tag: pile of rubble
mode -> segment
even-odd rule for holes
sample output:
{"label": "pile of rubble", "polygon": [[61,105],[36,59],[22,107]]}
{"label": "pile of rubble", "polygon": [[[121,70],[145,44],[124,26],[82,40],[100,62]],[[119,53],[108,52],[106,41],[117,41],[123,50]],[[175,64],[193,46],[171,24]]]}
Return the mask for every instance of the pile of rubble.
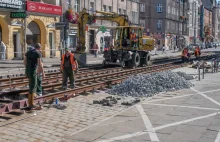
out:
{"label": "pile of rubble", "polygon": [[152,96],[161,92],[173,91],[186,88],[189,88],[193,86],[193,84],[187,80],[193,79],[193,78],[183,73],[177,73],[169,71],[163,71],[165,72],[161,72],[149,74],[138,74],[130,77],[120,84],[113,86],[114,87],[106,92],[113,95],[117,95],[125,97],[131,96],[134,97],[148,97]]}
{"label": "pile of rubble", "polygon": [[[211,64],[206,63],[208,62],[200,61],[194,61],[192,65],[192,68],[198,69],[196,68],[200,67],[200,69],[206,68],[204,69],[210,69],[211,68]],[[203,62],[204,62],[204,63],[203,64]]]}
{"label": "pile of rubble", "polygon": [[179,72],[181,71],[175,73],[179,74],[178,75],[186,79],[187,80],[193,80],[194,78],[194,76],[186,74],[185,72]]}

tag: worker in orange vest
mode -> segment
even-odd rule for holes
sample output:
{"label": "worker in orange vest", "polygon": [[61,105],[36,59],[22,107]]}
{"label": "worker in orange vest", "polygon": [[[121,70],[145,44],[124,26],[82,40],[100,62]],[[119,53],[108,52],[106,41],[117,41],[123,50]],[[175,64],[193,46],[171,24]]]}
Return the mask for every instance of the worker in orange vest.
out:
{"label": "worker in orange vest", "polygon": [[200,48],[198,47],[197,46],[194,52],[196,59],[200,59],[199,58],[201,54]]}
{"label": "worker in orange vest", "polygon": [[63,75],[63,80],[62,87],[65,91],[68,87],[68,77],[70,81],[70,87],[73,88],[75,87],[74,72],[77,72],[78,70],[78,63],[76,59],[75,58],[73,53],[71,53],[69,48],[65,48],[65,54],[63,54],[61,60],[61,64],[60,68]]}
{"label": "worker in orange vest", "polygon": [[136,43],[137,41],[136,36],[136,32],[135,34],[133,30],[131,34],[130,33],[130,38],[132,45],[132,47],[136,47]]}
{"label": "worker in orange vest", "polygon": [[183,52],[182,50],[182,60],[183,62],[188,61],[189,57],[188,49],[187,48],[184,48]]}

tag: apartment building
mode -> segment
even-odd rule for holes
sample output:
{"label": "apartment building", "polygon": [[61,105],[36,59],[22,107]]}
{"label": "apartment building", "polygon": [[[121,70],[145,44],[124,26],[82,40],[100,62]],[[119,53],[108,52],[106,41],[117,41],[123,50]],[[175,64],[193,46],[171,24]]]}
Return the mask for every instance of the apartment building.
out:
{"label": "apartment building", "polygon": [[157,41],[158,48],[161,48],[163,44],[164,44],[171,49],[178,44],[182,47],[185,45],[188,40],[188,35],[187,22],[188,18],[187,16],[188,2],[181,0],[141,0],[140,3],[140,24],[144,27],[147,34],[155,38]]}
{"label": "apartment building", "polygon": [[[80,3],[80,8],[81,10],[84,8],[88,9],[92,11],[98,10],[99,11],[110,12],[114,12],[120,14],[124,14],[128,15],[130,22],[131,20],[132,25],[138,25],[139,23],[139,0],[107,0],[109,1],[103,0],[81,0]],[[90,28],[88,36],[86,39],[87,41],[86,46],[87,52],[89,52],[95,42],[97,43],[99,47],[99,51],[103,51],[105,46],[108,44],[113,43],[114,32],[112,29],[112,27],[116,26],[116,23],[114,23],[110,21],[106,21],[100,20],[101,21],[96,21],[96,23],[88,27]],[[100,32],[96,33],[96,32],[101,25],[105,26],[107,27],[107,31],[104,34]]]}
{"label": "apartment building", "polygon": [[[55,22],[59,22],[59,18],[62,13],[62,8],[59,4],[59,0],[18,0],[16,1],[0,1],[0,39],[5,43],[6,47],[7,55],[6,53],[7,59],[21,59],[24,57],[24,53],[27,51],[27,47],[35,43],[41,43],[42,49],[43,57],[52,57],[56,56],[57,57],[60,55],[58,51],[59,42],[60,36],[60,31],[55,29],[54,24]],[[41,10],[42,7],[45,10]],[[13,16],[9,16],[12,14]],[[15,12],[21,12],[20,13]]]}
{"label": "apartment building", "polygon": [[200,36],[200,27],[201,23],[200,16],[200,8],[202,4],[202,1],[200,0],[189,0],[189,7],[187,15],[188,13],[188,21],[189,37],[189,43],[191,44],[195,43],[199,43],[201,39]]}

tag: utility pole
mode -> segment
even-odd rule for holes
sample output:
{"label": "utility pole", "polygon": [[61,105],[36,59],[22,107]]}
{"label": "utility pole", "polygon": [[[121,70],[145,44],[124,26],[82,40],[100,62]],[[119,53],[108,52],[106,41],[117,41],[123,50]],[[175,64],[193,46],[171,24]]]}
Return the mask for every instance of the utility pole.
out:
{"label": "utility pole", "polygon": [[196,6],[196,1],[194,0],[193,3],[194,13],[193,18],[194,16],[194,44],[196,44],[196,33],[197,26],[197,22],[196,18],[197,20]]}
{"label": "utility pole", "polygon": [[179,18],[178,23],[178,34],[176,39],[177,41],[177,47],[180,49],[178,50],[182,50],[180,48],[180,15],[181,17],[180,13],[181,7],[181,2],[179,0],[179,12],[178,16],[179,14],[178,20]]}

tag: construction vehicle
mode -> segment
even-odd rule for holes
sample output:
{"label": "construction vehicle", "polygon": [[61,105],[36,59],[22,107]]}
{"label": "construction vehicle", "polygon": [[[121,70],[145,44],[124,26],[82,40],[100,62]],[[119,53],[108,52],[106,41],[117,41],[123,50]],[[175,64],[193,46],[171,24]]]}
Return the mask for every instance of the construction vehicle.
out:
{"label": "construction vehicle", "polygon": [[114,63],[118,62],[120,63],[122,67],[135,67],[147,65],[150,65],[150,55],[149,51],[153,50],[154,48],[155,40],[152,38],[143,35],[143,28],[141,27],[133,26],[129,26],[131,25],[127,15],[120,15],[116,13],[110,12],[95,11],[96,14],[101,14],[99,15],[89,14],[85,8],[79,13],[78,28],[78,45],[76,50],[78,53],[82,53],[86,50],[85,44],[86,26],[87,24],[91,24],[96,20],[104,20],[114,22],[118,24],[118,25],[115,29],[114,48],[110,50],[104,51],[104,59],[103,64]]}

